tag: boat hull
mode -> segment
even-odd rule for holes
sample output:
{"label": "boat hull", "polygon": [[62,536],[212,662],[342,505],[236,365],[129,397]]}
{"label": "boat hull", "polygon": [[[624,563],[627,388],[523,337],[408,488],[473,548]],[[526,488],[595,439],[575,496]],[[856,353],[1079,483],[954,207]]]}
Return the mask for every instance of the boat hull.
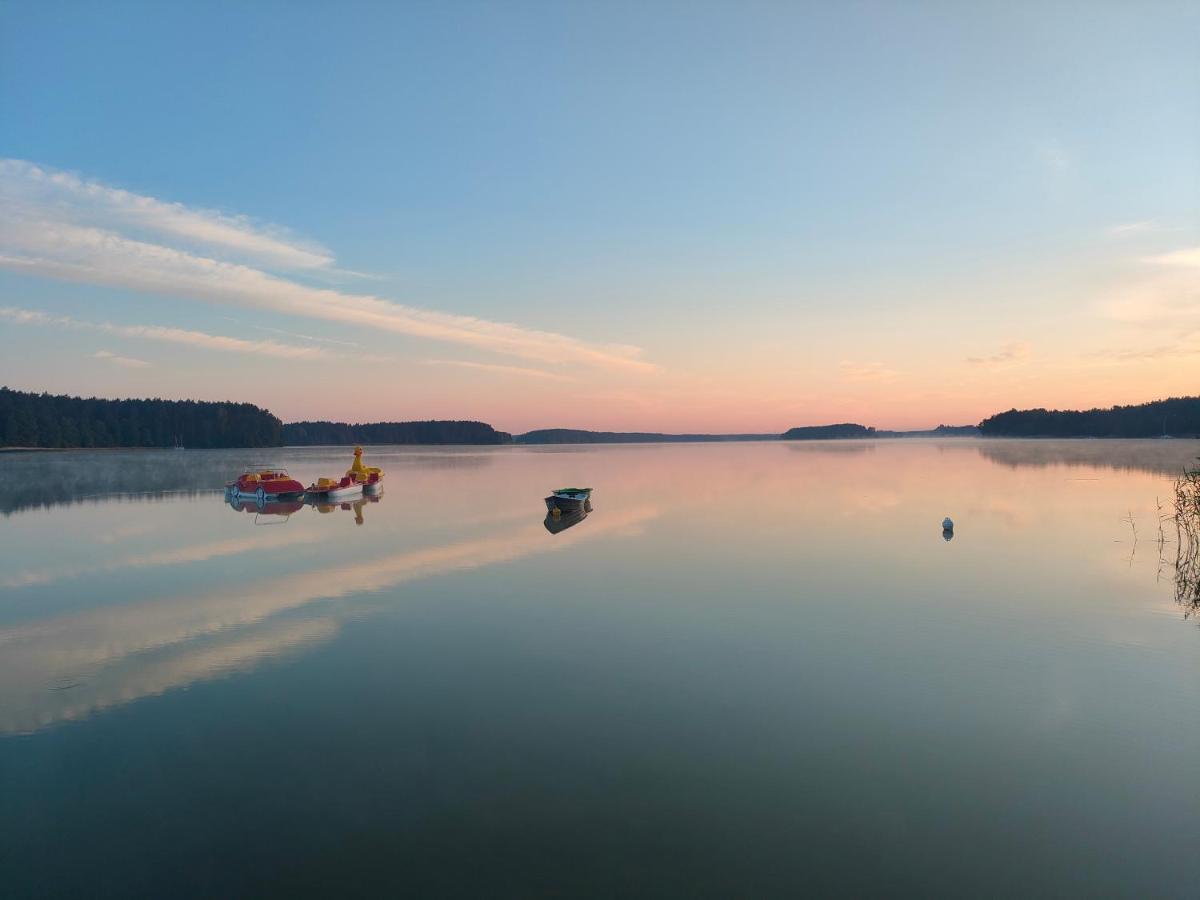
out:
{"label": "boat hull", "polygon": [[557,534],[583,521],[592,510],[590,503],[586,502],[578,508],[565,511],[561,510],[548,512],[544,520],[544,526],[549,533]]}
{"label": "boat hull", "polygon": [[545,498],[545,503],[548,511],[552,512],[557,509],[563,511],[570,511],[583,509],[589,501],[588,496],[572,497],[553,494]]}
{"label": "boat hull", "polygon": [[351,483],[350,485],[333,487],[326,490],[313,490],[311,489],[306,492],[309,497],[319,500],[335,501],[360,495],[364,489],[362,485],[355,483]]}
{"label": "boat hull", "polygon": [[226,486],[227,495],[236,498],[245,498],[255,500],[278,500],[302,497],[306,490],[297,482],[292,482],[281,486],[260,485],[252,487],[248,485],[243,486],[233,483]]}

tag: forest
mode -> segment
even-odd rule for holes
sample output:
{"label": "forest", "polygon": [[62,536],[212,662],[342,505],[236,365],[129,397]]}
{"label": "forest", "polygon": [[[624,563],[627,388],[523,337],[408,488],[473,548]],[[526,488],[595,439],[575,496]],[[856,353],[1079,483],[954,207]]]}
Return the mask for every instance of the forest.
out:
{"label": "forest", "polygon": [[497,431],[489,424],[473,421],[432,421],[386,422],[356,425],[324,421],[288,423],[283,426],[282,437],[284,444],[291,446],[313,445],[386,444],[508,444],[513,440],[508,433]]}
{"label": "forest", "polygon": [[23,392],[0,386],[0,446],[31,448],[169,447],[179,444],[191,448],[267,447],[281,444],[282,422],[270,412],[248,403],[134,399],[112,400]]}
{"label": "forest", "polygon": [[552,428],[531,431],[514,437],[514,442],[522,444],[644,443],[682,443],[740,441],[774,439],[777,435],[761,434],[672,434],[652,432],[609,432],[574,429]]}
{"label": "forest", "polygon": [[[0,447],[53,449],[123,447],[164,447],[211,448],[373,444],[462,444],[491,445],[513,443],[514,437],[483,422],[441,420],[356,424],[322,421],[283,423],[269,411],[248,403],[150,399],[109,400],[17,391],[0,386]],[[985,437],[1102,437],[1127,438],[1200,436],[1200,397],[1178,397],[1134,405],[1080,411],[1035,409],[1008,410],[981,421],[977,432]],[[722,435],[598,432],[567,429],[544,429],[517,436],[517,443],[559,443],[670,442],[768,439],[771,435]],[[920,436],[974,436],[975,428],[942,426],[926,432],[889,432],[850,423],[792,428],[780,436],[786,440]]]}
{"label": "forest", "polygon": [[1140,404],[1082,411],[1036,409],[1020,410],[1014,409],[991,416],[980,423],[979,427],[983,437],[1090,437],[1139,438],[1168,436],[1175,437],[1200,436],[1200,397],[1177,397]]}
{"label": "forest", "polygon": [[852,423],[841,423],[821,426],[805,426],[791,428],[780,437],[785,440],[813,440],[859,438],[875,437],[876,433],[874,428]]}

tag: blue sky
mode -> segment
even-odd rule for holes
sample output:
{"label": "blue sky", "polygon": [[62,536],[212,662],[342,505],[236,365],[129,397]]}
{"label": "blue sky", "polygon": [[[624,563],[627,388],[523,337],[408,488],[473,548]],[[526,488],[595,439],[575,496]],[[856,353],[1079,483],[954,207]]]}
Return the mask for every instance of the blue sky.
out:
{"label": "blue sky", "polygon": [[[59,319],[2,321],[0,380],[17,387],[110,395],[229,396],[263,403],[287,418],[481,417],[509,430],[541,426],[780,430],[793,424],[851,417],[888,427],[972,420],[1009,405],[1110,404],[1181,392],[1200,383],[1200,268],[1186,255],[1200,244],[1200,12],[1196,4],[671,4],[18,4],[0,6],[0,155],[92,185],[28,196],[29,168],[9,168],[7,188],[23,198],[7,224],[18,233],[44,214],[115,231],[113,208],[93,209],[95,189],[115,190],[238,222],[248,235],[270,234],[333,261],[314,268],[226,241],[195,255],[254,266],[302,286],[520,328],[522,346],[418,335],[405,323],[380,329],[318,310],[315,294],[296,307],[206,292],[199,280],[149,288],[134,259],[106,258],[104,277],[24,264],[0,272],[0,306]],[[162,327],[257,341],[274,329],[326,339],[297,346],[355,346],[359,359],[271,356],[62,324],[62,319],[123,328]],[[575,345],[526,346],[545,333],[647,363],[596,362]],[[346,399],[357,377],[381,389],[373,404]],[[6,254],[41,259],[53,250],[21,239]],[[163,223],[140,221],[133,236],[143,241]]]}

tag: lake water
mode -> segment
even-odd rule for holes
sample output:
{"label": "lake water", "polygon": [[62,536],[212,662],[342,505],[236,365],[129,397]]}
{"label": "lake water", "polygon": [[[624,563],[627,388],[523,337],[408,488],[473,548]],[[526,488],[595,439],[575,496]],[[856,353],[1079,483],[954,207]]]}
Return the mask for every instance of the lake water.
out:
{"label": "lake water", "polygon": [[[285,465],[304,483],[347,467],[348,449],[4,454],[0,529],[0,895],[13,896],[763,896],[767,895],[1197,897],[1200,885],[1200,627],[1175,597],[1173,527],[1159,544],[1157,501],[1167,509],[1173,475],[1200,453],[1198,441],[901,441],[469,448],[367,448],[366,461],[387,471],[382,498],[329,509],[231,509],[219,486],[251,463]],[[579,522],[544,522],[547,490],[567,484],[593,486],[593,512]],[[947,541],[939,523],[949,514],[958,527]]]}

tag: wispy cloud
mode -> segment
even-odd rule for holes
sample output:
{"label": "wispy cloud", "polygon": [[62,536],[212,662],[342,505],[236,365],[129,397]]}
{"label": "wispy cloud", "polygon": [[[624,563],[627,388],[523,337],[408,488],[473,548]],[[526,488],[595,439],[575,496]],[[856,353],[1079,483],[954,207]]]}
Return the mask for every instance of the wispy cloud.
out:
{"label": "wispy cloud", "polygon": [[278,334],[304,340],[350,347],[356,347],[361,346],[356,342],[310,335],[267,326],[255,325],[251,325],[257,330]]}
{"label": "wispy cloud", "polygon": [[1200,247],[1179,249],[1141,259],[1142,266],[1135,276],[1118,288],[1103,304],[1103,311],[1109,318],[1150,327],[1167,328],[1182,331],[1195,328],[1200,320],[1200,254]]}
{"label": "wispy cloud", "polygon": [[1064,172],[1070,170],[1073,166],[1073,159],[1063,143],[1055,137],[1036,142],[1034,149],[1038,160],[1047,168],[1056,172]]}
{"label": "wispy cloud", "polygon": [[1122,363],[1149,362],[1200,355],[1200,340],[1138,348],[1105,348],[1085,354],[1087,359],[1103,362]]}
{"label": "wispy cloud", "polygon": [[200,241],[201,234],[210,245],[241,252],[250,246],[261,255],[290,259],[299,269],[306,260],[319,268],[325,256],[299,249],[251,229],[237,227],[243,220],[200,213],[150,198],[131,195],[119,202],[89,206],[79,201],[114,189],[81,181],[78,187],[65,175],[69,188],[49,199],[28,185],[41,186],[51,175],[29,163],[11,162],[0,170],[0,266],[33,275],[176,296],[360,326],[378,332],[388,332],[464,345],[541,362],[586,364],[614,370],[648,373],[657,367],[641,358],[640,348],[624,345],[597,344],[560,334],[469,316],[420,309],[373,296],[313,287],[240,262],[205,256],[129,233],[129,211],[145,207],[155,212],[147,229]]}
{"label": "wispy cloud", "polygon": [[971,365],[986,366],[994,366],[1023,361],[1029,358],[1032,354],[1032,345],[1028,342],[1008,342],[1002,346],[999,352],[986,356],[968,357],[966,361]]}
{"label": "wispy cloud", "polygon": [[1169,252],[1147,258],[1145,261],[1156,265],[1185,267],[1192,268],[1200,268],[1200,247],[1192,247]]}
{"label": "wispy cloud", "polygon": [[539,369],[498,364],[483,363],[460,360],[438,359],[430,359],[422,361],[422,365],[455,367],[509,375],[514,375],[560,381],[570,381],[575,380],[568,376]]}
{"label": "wispy cloud", "polygon": [[146,368],[152,366],[149,362],[139,359],[117,355],[107,350],[101,350],[93,354],[94,358],[103,360],[118,366],[129,368]]}
{"label": "wispy cloud", "polygon": [[168,235],[189,244],[214,247],[271,267],[290,269],[317,269],[331,267],[334,260],[330,252],[314,243],[299,240],[281,227],[256,223],[244,216],[230,215],[213,210],[195,209],[101,184],[70,173],[42,167],[22,160],[0,160],[0,183],[6,203],[25,206],[34,211],[52,207],[79,224],[92,224]]}
{"label": "wispy cloud", "polygon": [[1109,227],[1105,232],[1107,236],[1114,238],[1121,238],[1130,237],[1156,230],[1157,226],[1155,222],[1147,220],[1120,224]]}
{"label": "wispy cloud", "polygon": [[316,359],[331,358],[336,356],[323,348],[290,345],[271,340],[252,341],[191,330],[152,325],[120,325],[109,323],[93,323],[66,316],[57,316],[38,311],[11,307],[0,307],[0,319],[19,324],[91,330],[119,336],[179,344],[217,351],[236,352],[286,359]]}
{"label": "wispy cloud", "polygon": [[886,367],[882,362],[858,362],[850,360],[844,360],[839,363],[839,368],[843,379],[847,381],[866,383],[884,383],[894,381],[901,373]]}

